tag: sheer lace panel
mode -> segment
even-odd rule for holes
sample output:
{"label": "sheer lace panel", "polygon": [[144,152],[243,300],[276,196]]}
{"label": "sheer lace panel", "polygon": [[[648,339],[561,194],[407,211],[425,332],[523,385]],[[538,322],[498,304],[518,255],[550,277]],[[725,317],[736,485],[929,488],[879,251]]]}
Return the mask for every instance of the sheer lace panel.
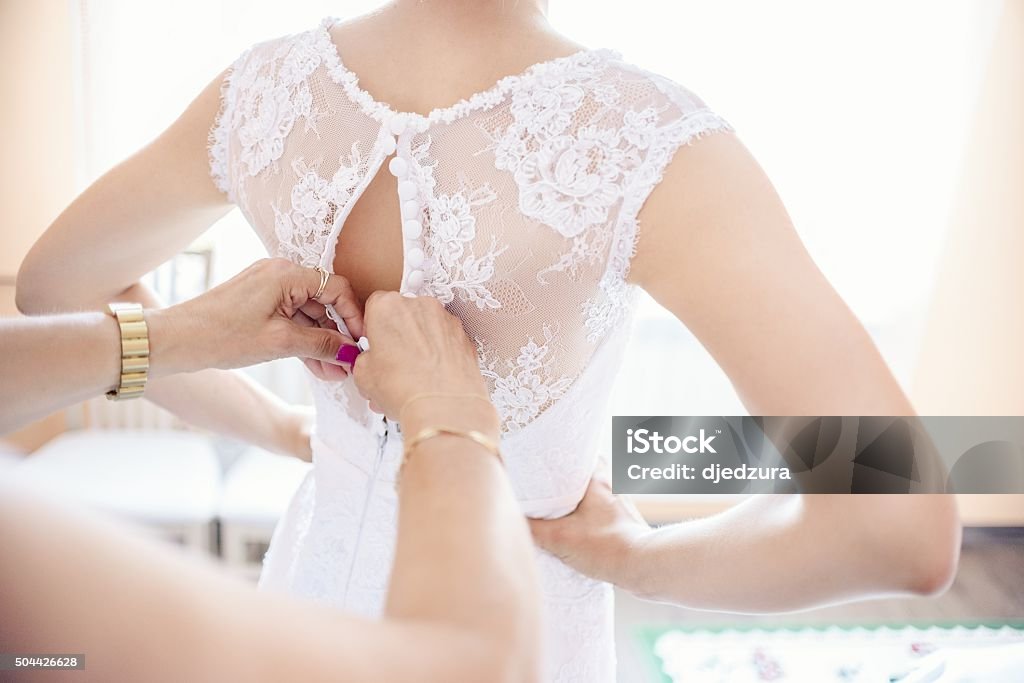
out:
{"label": "sheer lace panel", "polygon": [[403,290],[439,298],[460,319],[478,346],[480,363],[507,431],[521,430],[567,392],[606,335],[620,324],[631,302],[626,277],[637,234],[637,214],[679,147],[710,131],[727,130],[729,125],[679,84],[624,62],[619,54],[607,49],[588,50],[533,66],[456,105],[422,116],[396,112],[358,87],[358,78],[341,63],[328,30],[331,19],[317,29],[254,46],[237,60],[224,83],[222,108],[210,136],[211,174],[218,187],[237,203],[270,252],[303,265],[332,267],[336,239],[352,206],[393,149],[407,164],[413,206],[404,218],[420,223],[423,232],[408,243]]}

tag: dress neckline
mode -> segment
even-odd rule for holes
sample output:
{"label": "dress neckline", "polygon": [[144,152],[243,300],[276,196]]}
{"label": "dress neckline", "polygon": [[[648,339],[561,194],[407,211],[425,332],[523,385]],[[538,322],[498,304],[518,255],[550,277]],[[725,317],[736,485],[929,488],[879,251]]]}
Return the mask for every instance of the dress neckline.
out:
{"label": "dress neckline", "polygon": [[342,20],[335,17],[327,17],[321,23],[317,31],[317,40],[324,63],[333,81],[342,86],[349,98],[359,105],[363,112],[384,125],[397,116],[418,125],[421,131],[438,122],[450,123],[474,111],[490,109],[503,101],[506,95],[520,83],[528,80],[539,73],[554,70],[568,70],[604,59],[622,59],[618,51],[603,47],[582,49],[570,54],[534,63],[519,73],[503,77],[490,87],[475,93],[449,106],[434,108],[427,114],[397,110],[386,103],[378,100],[359,85],[359,77],[344,64],[329,29]]}

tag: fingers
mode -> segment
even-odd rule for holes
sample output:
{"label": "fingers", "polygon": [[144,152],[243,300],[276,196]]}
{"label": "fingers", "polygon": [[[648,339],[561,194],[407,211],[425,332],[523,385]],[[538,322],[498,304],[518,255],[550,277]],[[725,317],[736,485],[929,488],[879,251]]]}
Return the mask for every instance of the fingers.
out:
{"label": "fingers", "polygon": [[364,321],[367,328],[372,328],[371,318],[378,325],[391,319],[403,305],[407,307],[412,302],[423,304],[419,298],[407,299],[397,291],[387,290],[376,290],[370,294],[364,303]]}
{"label": "fingers", "polygon": [[363,335],[369,337],[376,325],[377,315],[377,310],[380,305],[382,298],[387,298],[388,292],[380,290],[376,290],[369,295],[364,303],[364,328]]}
{"label": "fingers", "polygon": [[567,540],[568,533],[566,517],[553,519],[527,518],[529,529],[533,540],[536,546],[558,556],[562,545]]}
{"label": "fingers", "polygon": [[355,382],[356,389],[364,399],[368,399],[372,391],[372,386],[376,375],[370,368],[376,364],[370,352],[365,352],[360,355],[359,362],[350,368],[351,373]]}
{"label": "fingers", "polygon": [[476,348],[467,335],[460,320],[447,311],[442,303],[433,297],[407,297],[396,291],[375,291],[366,299],[364,313],[364,335],[369,339],[369,350],[360,355],[353,371],[356,383],[364,397],[373,399],[386,415],[394,416],[404,403],[406,397],[425,391],[480,394],[486,397],[486,386],[480,370]]}
{"label": "fingers", "polygon": [[[323,292],[319,298],[315,300],[321,304],[332,306],[339,317],[341,317],[352,336],[356,338],[364,335],[363,310],[348,280],[341,275],[331,274]],[[319,278],[316,285],[319,286]],[[315,293],[315,288],[311,293]]]}
{"label": "fingers", "polygon": [[332,306],[345,323],[350,333],[357,337],[363,334],[362,308],[348,280],[341,275],[329,274],[320,296],[314,298],[320,289],[322,278],[321,273],[315,269],[299,266],[284,259],[267,259],[263,271],[279,278],[282,291],[286,292],[290,299],[287,303],[304,312],[307,316],[324,324],[328,322],[325,306]]}
{"label": "fingers", "polygon": [[[324,307],[311,300],[292,316],[291,321],[300,327],[323,330],[329,332],[332,339],[341,339],[339,347],[346,345],[354,345],[354,340],[340,333],[335,337],[336,328],[327,316]],[[321,379],[335,379],[347,377],[348,371],[344,364],[337,359],[337,349],[330,358],[305,357],[304,360],[312,360],[317,366],[306,364]],[[331,366],[344,369],[340,376],[333,370],[326,368],[322,371],[318,369],[321,363],[326,366]]]}
{"label": "fingers", "polygon": [[292,355],[338,365],[337,354],[342,345],[354,343],[336,330],[324,328],[314,325],[307,326],[309,319],[297,314],[291,319],[296,323],[292,328],[291,332],[290,351]]}
{"label": "fingers", "polygon": [[326,307],[315,300],[311,299],[298,308],[302,313],[321,327],[336,327],[328,315]]}
{"label": "fingers", "polygon": [[[336,327],[325,314],[319,317],[315,317],[317,313],[316,309],[311,309],[307,312],[304,307],[295,312],[290,319],[292,323],[301,327],[314,328],[318,327],[333,332],[337,331]],[[339,332],[340,336],[344,343],[350,344],[355,342],[347,336]]]}
{"label": "fingers", "polygon": [[321,380],[331,382],[341,381],[345,379],[350,375],[347,369],[343,366],[311,359],[303,358],[301,360],[308,370],[316,377]]}

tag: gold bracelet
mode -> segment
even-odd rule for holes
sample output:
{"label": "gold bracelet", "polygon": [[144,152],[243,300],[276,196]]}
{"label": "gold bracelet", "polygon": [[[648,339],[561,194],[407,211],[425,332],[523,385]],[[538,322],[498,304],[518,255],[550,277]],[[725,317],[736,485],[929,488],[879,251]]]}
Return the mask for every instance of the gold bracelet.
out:
{"label": "gold bracelet", "polygon": [[121,369],[119,383],[116,388],[106,393],[108,400],[120,400],[142,397],[148,377],[149,361],[149,350],[148,329],[141,304],[135,303],[110,303],[107,308],[117,321],[120,329],[121,351]]}
{"label": "gold bracelet", "polygon": [[427,440],[444,435],[448,435],[468,439],[490,451],[503,466],[504,462],[498,446],[491,438],[476,430],[465,430],[451,427],[439,426],[437,427],[427,427],[422,429],[410,439],[404,442],[402,459],[397,474],[395,483],[397,487],[406,464],[409,459],[411,451],[418,445]]}

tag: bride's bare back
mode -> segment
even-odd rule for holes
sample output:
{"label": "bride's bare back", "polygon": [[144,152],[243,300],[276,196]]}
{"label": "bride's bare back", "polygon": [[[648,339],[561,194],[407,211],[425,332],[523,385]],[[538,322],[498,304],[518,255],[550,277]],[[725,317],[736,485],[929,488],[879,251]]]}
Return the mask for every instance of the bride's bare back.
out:
{"label": "bride's bare back", "polygon": [[[490,32],[481,34],[477,29],[482,18],[467,16],[465,5],[456,10],[420,2],[405,12],[381,11],[333,26],[330,30],[333,43],[339,47],[340,58],[351,72],[358,74],[361,88],[398,111],[425,113],[448,106],[487,89],[506,76],[523,72],[528,66],[580,51],[583,47],[551,31],[545,22],[511,13],[493,23],[502,40],[496,42]],[[352,209],[339,240],[334,262],[334,271],[345,274],[362,300],[374,290],[398,290],[402,273],[400,219],[396,178],[387,172],[377,174]],[[443,48],[425,37],[439,30],[456,33],[464,38],[458,43],[446,42]]]}

